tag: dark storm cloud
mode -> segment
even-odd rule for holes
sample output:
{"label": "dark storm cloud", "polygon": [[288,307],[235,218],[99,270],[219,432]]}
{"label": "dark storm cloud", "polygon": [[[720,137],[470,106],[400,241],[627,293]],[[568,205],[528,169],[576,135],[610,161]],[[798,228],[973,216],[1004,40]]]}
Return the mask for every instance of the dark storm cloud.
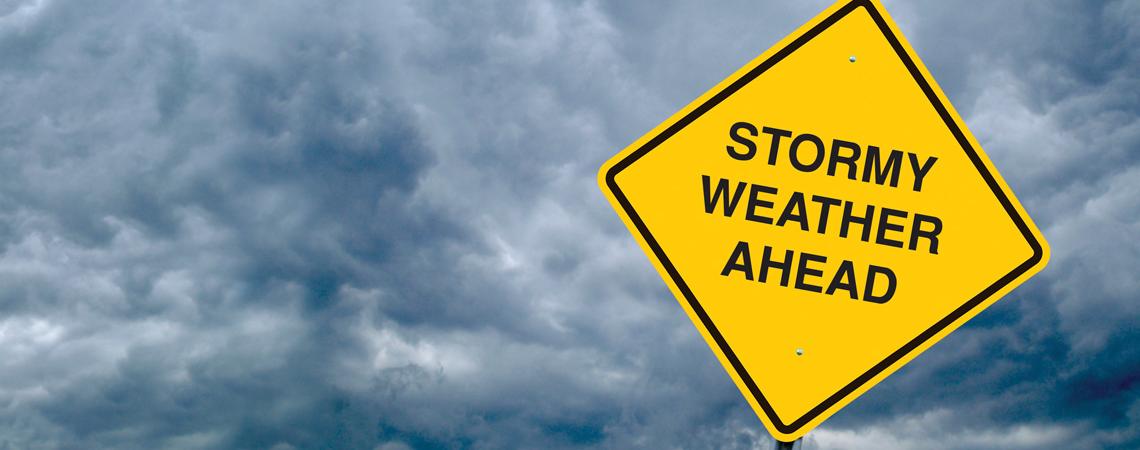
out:
{"label": "dark storm cloud", "polygon": [[[733,4],[556,2],[452,4],[441,2],[73,2],[0,0],[0,240],[0,448],[765,448],[769,442],[758,421],[598,192],[593,175],[602,161],[826,6],[824,2]],[[1138,61],[1140,9],[1135,2],[891,3],[887,6],[1053,244],[1050,269],[840,413],[807,441],[816,448],[1129,448],[1138,440],[1140,355],[1136,343],[1139,185]]]}

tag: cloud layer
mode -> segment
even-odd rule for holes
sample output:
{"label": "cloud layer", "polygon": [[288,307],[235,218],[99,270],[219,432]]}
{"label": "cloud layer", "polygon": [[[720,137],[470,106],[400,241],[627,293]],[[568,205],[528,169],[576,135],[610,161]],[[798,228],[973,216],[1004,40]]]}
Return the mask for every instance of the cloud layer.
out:
{"label": "cloud layer", "polygon": [[[706,4],[695,2],[423,2],[0,0],[0,371],[0,448],[749,448],[768,448],[769,437],[598,191],[593,174],[605,159],[827,6],[824,1]],[[887,7],[1048,238],[1054,254],[1047,270],[834,417],[806,440],[806,448],[1137,448],[1140,438],[1140,194],[1140,3],[1133,1],[971,2],[887,2]]]}

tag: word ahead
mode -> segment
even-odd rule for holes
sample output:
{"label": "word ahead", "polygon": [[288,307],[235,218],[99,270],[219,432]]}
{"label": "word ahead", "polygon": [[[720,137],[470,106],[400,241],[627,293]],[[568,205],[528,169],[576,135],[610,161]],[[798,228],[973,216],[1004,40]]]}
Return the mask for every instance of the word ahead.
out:
{"label": "word ahead", "polygon": [[[796,272],[794,288],[815,293],[825,292],[829,296],[839,291],[847,292],[851,299],[858,300],[858,289],[855,278],[855,267],[852,261],[844,260],[839,264],[825,290],[822,285],[812,284],[811,278],[824,276],[824,272],[815,268],[809,267],[809,264],[827,263],[828,257],[809,253],[801,253],[798,257],[798,262],[793,265],[795,253],[791,250],[786,250],[782,256],[774,258],[772,246],[764,246],[762,256],[757,266],[753,267],[749,243],[741,241],[736,246],[721,272],[721,276],[727,276],[734,271],[740,271],[746,279],[752,282],[754,270],[757,274],[755,280],[766,284],[770,270],[781,271],[779,285],[788,287],[792,272]],[[887,268],[869,264],[865,280],[864,300],[875,303],[886,303],[894,294],[896,279],[894,272]],[[874,295],[875,278],[880,275],[885,276],[887,283],[885,293],[881,295]]]}

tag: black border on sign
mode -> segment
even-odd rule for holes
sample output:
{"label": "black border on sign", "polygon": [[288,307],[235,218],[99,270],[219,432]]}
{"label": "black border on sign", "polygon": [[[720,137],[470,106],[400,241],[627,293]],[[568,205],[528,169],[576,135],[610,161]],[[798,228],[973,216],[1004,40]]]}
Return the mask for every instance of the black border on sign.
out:
{"label": "black border on sign", "polygon": [[[613,166],[606,173],[606,184],[666,270],[702,323],[777,430],[791,435],[831,407],[985,301],[1041,261],[1043,257],[1043,248],[972,146],[898,39],[891,31],[884,18],[868,0],[853,0],[732,83]],[[799,418],[787,424],[780,419],[744,367],[617,184],[616,179],[617,174],[754,79],[860,6],[865,8],[975,166],[1033,250],[1032,256],[955,310]]]}

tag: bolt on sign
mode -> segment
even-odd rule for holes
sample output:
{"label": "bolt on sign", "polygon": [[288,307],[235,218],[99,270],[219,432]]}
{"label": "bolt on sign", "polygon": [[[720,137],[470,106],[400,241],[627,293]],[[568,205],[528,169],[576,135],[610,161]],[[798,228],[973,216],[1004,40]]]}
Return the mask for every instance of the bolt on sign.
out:
{"label": "bolt on sign", "polygon": [[790,441],[801,436],[1044,267],[1049,246],[878,0],[843,0],[821,14],[609,160],[598,173],[601,188],[768,430],[778,439]]}

